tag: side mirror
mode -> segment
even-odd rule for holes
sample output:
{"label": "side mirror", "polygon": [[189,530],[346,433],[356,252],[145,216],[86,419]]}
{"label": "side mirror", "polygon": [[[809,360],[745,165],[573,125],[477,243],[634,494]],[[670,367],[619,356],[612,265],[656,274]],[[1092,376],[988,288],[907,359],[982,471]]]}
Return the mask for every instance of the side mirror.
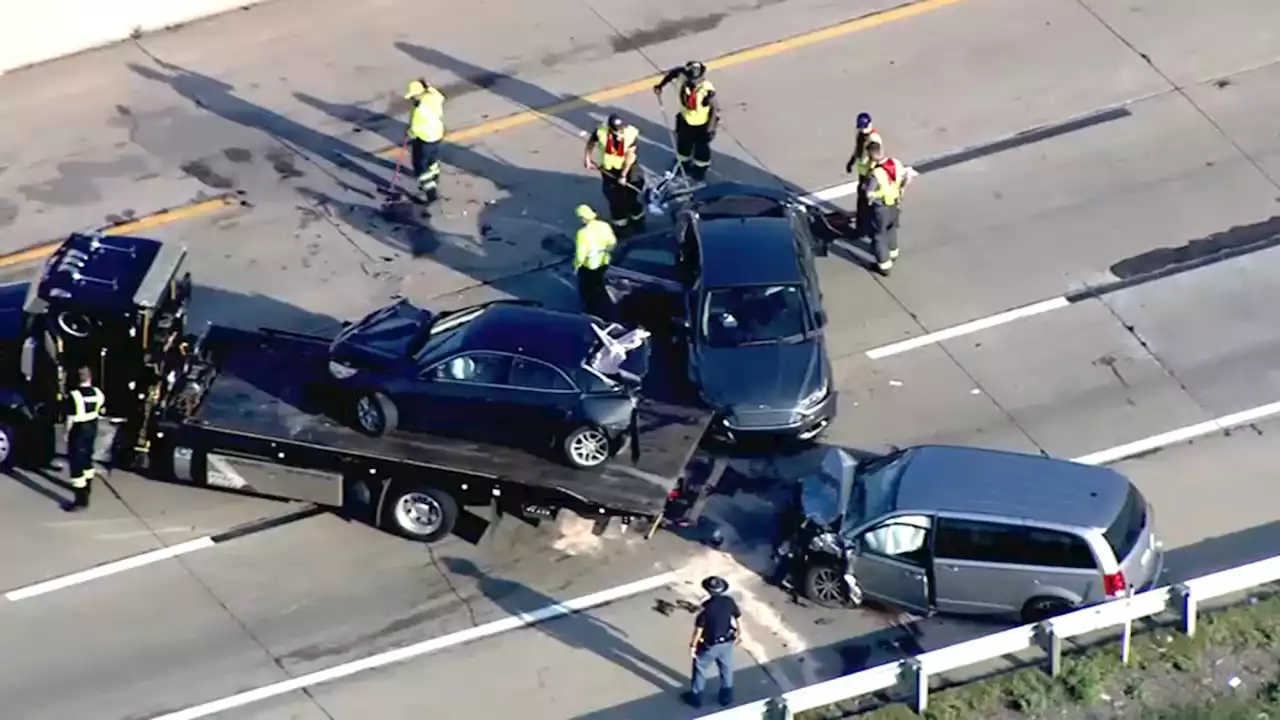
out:
{"label": "side mirror", "polygon": [[823,328],[827,323],[827,317],[825,311],[819,310],[813,313],[813,321],[816,327]]}

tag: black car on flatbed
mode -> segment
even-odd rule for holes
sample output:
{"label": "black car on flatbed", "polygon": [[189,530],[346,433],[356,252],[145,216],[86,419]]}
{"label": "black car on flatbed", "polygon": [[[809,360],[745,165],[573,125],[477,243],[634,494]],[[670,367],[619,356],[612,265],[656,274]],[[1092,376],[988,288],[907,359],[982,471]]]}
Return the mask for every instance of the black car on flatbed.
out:
{"label": "black car on flatbed", "polygon": [[198,338],[185,333],[186,310],[192,295],[190,275],[182,273],[185,249],[142,238],[73,235],[53,254],[24,294],[0,292],[0,296],[22,299],[21,335],[0,343],[19,356],[19,381],[4,389],[5,410],[0,419],[0,446],[11,449],[0,461],[42,465],[54,454],[61,402],[76,366],[90,365],[107,395],[105,428],[111,440],[111,465],[141,469],[160,479],[364,511],[379,526],[414,540],[433,541],[450,532],[462,506],[484,506],[496,517],[512,513],[534,521],[555,517],[564,509],[596,521],[599,532],[610,519],[657,521],[711,420],[708,411],[640,398],[629,449],[594,470],[576,470],[520,450],[430,435],[393,432],[375,438],[330,418],[330,338],[265,329],[250,331],[212,325]]}

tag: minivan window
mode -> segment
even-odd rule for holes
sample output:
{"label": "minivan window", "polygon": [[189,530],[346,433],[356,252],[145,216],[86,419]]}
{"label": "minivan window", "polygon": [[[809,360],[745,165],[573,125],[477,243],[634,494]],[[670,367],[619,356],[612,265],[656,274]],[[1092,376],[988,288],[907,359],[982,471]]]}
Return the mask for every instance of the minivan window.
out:
{"label": "minivan window", "polygon": [[934,551],[937,558],[1008,564],[1076,568],[1095,568],[1096,562],[1087,544],[1081,536],[1045,529],[999,523],[942,518],[937,522]]}
{"label": "minivan window", "polygon": [[1118,562],[1123,562],[1134,549],[1142,535],[1147,521],[1147,504],[1137,487],[1130,483],[1126,499],[1117,516],[1105,531],[1104,536],[1115,555]]}

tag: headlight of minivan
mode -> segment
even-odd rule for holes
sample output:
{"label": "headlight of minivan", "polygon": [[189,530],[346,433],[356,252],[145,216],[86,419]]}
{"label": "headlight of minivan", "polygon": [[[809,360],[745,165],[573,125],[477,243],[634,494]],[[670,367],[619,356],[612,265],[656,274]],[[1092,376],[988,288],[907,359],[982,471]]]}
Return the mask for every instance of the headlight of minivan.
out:
{"label": "headlight of minivan", "polygon": [[331,360],[328,364],[329,373],[335,378],[339,380],[343,380],[354,376],[358,371],[354,368],[339,362]]}
{"label": "headlight of minivan", "polygon": [[798,402],[798,410],[805,412],[812,410],[822,403],[827,398],[830,389],[829,384],[829,380],[824,378],[820,386]]}

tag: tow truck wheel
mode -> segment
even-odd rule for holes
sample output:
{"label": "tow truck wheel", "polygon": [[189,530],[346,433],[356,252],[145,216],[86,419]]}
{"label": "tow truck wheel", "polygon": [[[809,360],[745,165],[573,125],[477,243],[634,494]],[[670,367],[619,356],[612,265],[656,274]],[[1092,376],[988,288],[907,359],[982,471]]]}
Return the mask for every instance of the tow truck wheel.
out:
{"label": "tow truck wheel", "polygon": [[0,423],[0,470],[6,470],[13,466],[15,453],[17,448],[16,439],[12,427],[5,423]]}
{"label": "tow truck wheel", "polygon": [[398,410],[390,399],[378,392],[366,392],[357,397],[354,408],[354,418],[359,429],[368,434],[375,437],[380,437],[395,429],[398,423]]}
{"label": "tow truck wheel", "polygon": [[605,463],[611,456],[614,449],[614,444],[603,430],[593,426],[584,426],[574,430],[567,435],[562,444],[565,455],[570,464],[580,469],[589,469],[597,467]]}
{"label": "tow truck wheel", "polygon": [[457,501],[449,494],[435,488],[416,486],[406,483],[394,483],[387,497],[380,524],[384,529],[407,539],[428,543],[441,539],[453,531],[459,512]]}

